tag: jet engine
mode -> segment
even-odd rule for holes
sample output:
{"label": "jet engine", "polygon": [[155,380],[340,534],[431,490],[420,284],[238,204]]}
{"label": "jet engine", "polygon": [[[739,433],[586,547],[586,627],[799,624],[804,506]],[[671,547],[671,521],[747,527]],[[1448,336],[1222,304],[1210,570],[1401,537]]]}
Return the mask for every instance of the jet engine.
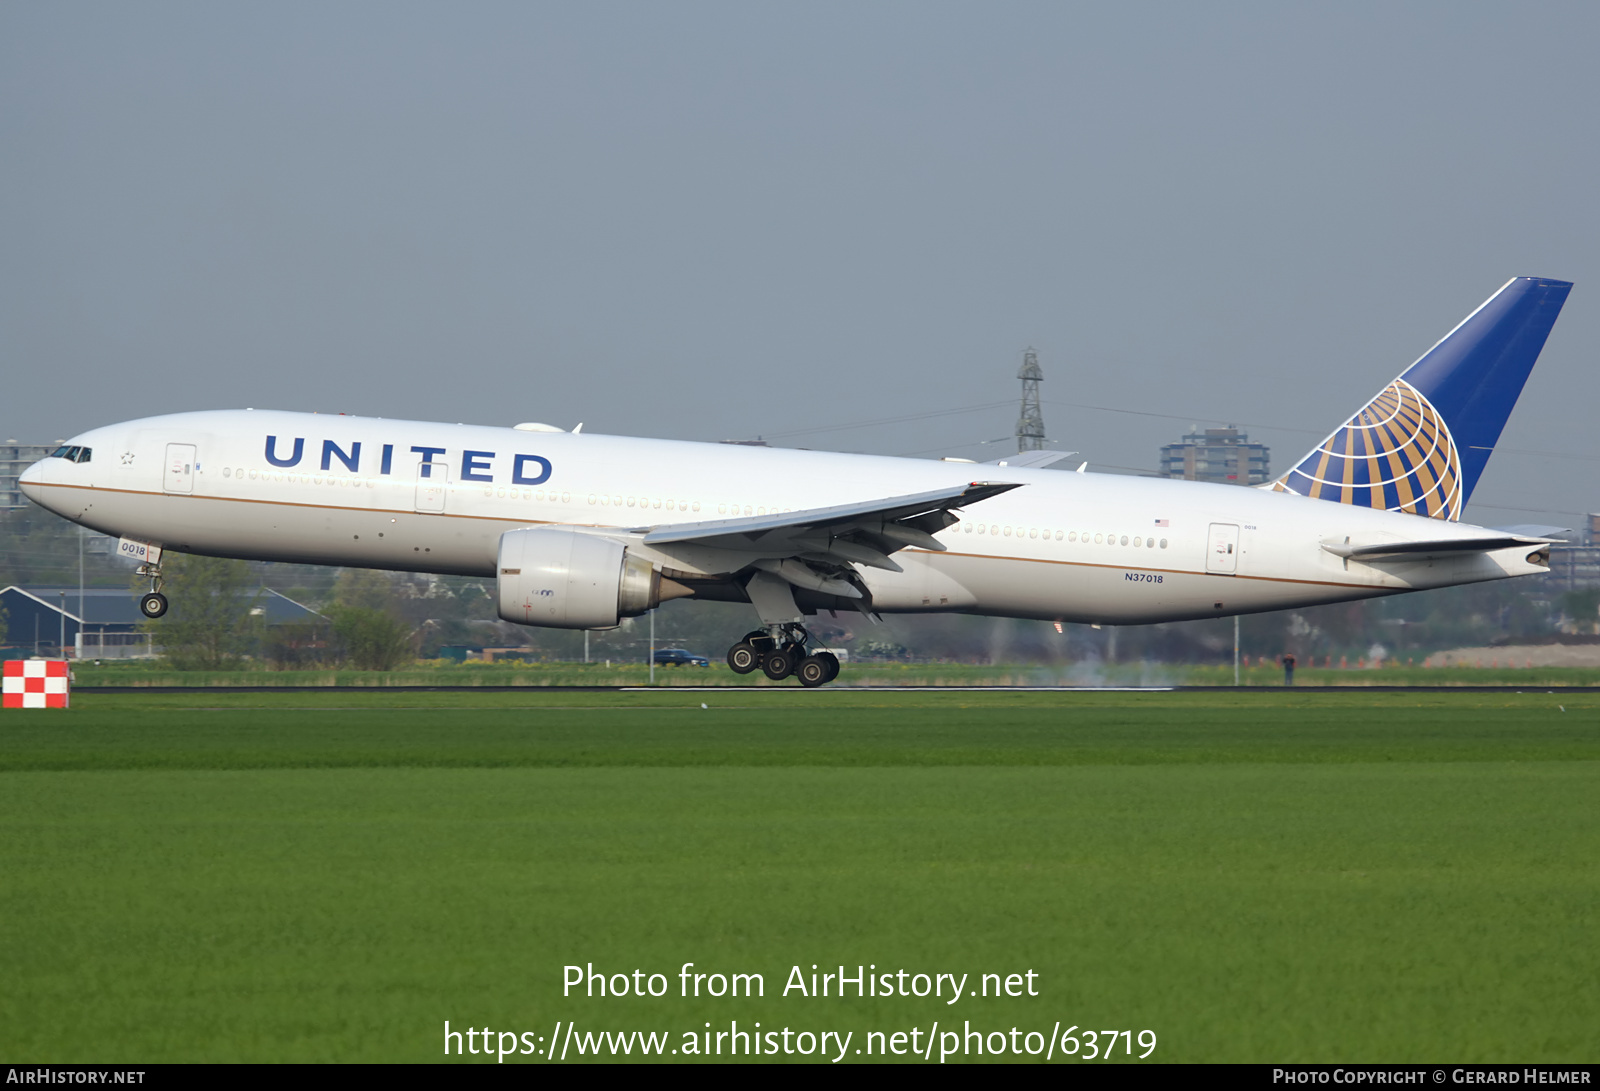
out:
{"label": "jet engine", "polygon": [[626,545],[612,539],[562,528],[531,528],[505,532],[499,539],[497,571],[497,607],[500,618],[520,624],[571,629],[601,629],[615,627],[621,617],[640,616],[664,600],[692,594],[690,589],[662,576],[649,561],[629,553]]}

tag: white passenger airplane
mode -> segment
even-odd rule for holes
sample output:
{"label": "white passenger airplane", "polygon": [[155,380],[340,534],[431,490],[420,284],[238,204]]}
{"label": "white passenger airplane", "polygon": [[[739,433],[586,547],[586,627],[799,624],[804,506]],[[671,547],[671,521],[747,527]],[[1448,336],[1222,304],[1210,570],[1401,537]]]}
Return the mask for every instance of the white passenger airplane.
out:
{"label": "white passenger airplane", "polygon": [[140,605],[150,618],[165,614],[160,561],[163,549],[225,557],[494,577],[502,619],[539,627],[603,629],[678,597],[751,602],[762,624],[728,651],[731,669],[821,685],[838,675],[838,662],[826,651],[809,651],[804,616],[825,609],[880,613],[950,611],[1043,620],[1122,624],[1205,618],[1364,598],[1543,572],[1554,528],[1481,528],[1458,520],[1572,285],[1559,281],[1516,277],[1279,479],[1259,488],[1045,470],[1026,455],[986,465],[570,433],[535,423],[502,428],[255,410],[178,413],[103,427],[79,435],[24,473],[20,487],[38,504],[120,541],[152,582]]}

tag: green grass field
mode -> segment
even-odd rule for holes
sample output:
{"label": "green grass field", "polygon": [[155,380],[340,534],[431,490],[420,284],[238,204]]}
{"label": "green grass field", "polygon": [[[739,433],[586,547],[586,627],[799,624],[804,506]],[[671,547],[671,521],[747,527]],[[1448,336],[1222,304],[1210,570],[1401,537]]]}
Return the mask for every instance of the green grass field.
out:
{"label": "green grass field", "polygon": [[[573,693],[549,692],[77,695],[70,713],[0,713],[0,1051],[6,1061],[443,1060],[444,1024],[550,1036],[559,1020],[579,1031],[666,1031],[668,1050],[710,1028],[852,1032],[848,1061],[870,1032],[949,1030],[1153,1029],[1156,1061],[1593,1061],[1600,994],[1600,695],[1592,693],[879,693],[860,691]],[[781,995],[792,967],[964,974],[1035,974],[1036,996],[939,998]],[[562,996],[564,965],[664,974],[663,998]],[[762,973],[764,997],[678,997],[682,963],[705,973]]]}

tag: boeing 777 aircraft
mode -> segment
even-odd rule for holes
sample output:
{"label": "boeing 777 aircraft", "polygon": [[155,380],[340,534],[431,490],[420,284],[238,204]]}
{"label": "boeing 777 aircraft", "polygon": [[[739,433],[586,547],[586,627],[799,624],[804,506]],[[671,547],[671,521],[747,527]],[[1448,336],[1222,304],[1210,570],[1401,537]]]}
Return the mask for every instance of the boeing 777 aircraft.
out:
{"label": "boeing 777 aircraft", "polygon": [[257,410],[187,412],[85,431],[25,472],[20,486],[35,503],[110,536],[152,582],[140,606],[153,619],[167,611],[161,588],[162,551],[495,578],[500,618],[531,626],[602,630],[678,597],[751,603],[761,624],[728,651],[730,668],[821,686],[838,675],[838,660],[812,646],[803,618],[824,609],[867,613],[949,611],[1040,620],[1124,624],[1207,618],[1356,599],[1545,572],[1552,528],[1483,528],[1458,521],[1572,285],[1550,279],[1514,278],[1276,481],[1259,488],[1047,470],[1024,455],[990,465],[604,436],[528,423],[506,428]]}

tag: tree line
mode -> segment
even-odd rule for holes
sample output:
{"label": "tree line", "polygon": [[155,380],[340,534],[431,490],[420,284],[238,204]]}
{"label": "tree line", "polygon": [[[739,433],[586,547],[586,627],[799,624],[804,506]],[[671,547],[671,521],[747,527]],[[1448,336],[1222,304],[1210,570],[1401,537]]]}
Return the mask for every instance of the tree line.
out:
{"label": "tree line", "polygon": [[163,564],[170,610],[165,617],[145,623],[170,663],[179,669],[214,670],[236,666],[247,659],[263,660],[280,668],[347,666],[363,670],[391,670],[415,659],[414,628],[398,611],[388,573],[348,568],[339,575],[331,601],[309,619],[270,626],[265,623],[264,594],[248,562],[171,553]]}

